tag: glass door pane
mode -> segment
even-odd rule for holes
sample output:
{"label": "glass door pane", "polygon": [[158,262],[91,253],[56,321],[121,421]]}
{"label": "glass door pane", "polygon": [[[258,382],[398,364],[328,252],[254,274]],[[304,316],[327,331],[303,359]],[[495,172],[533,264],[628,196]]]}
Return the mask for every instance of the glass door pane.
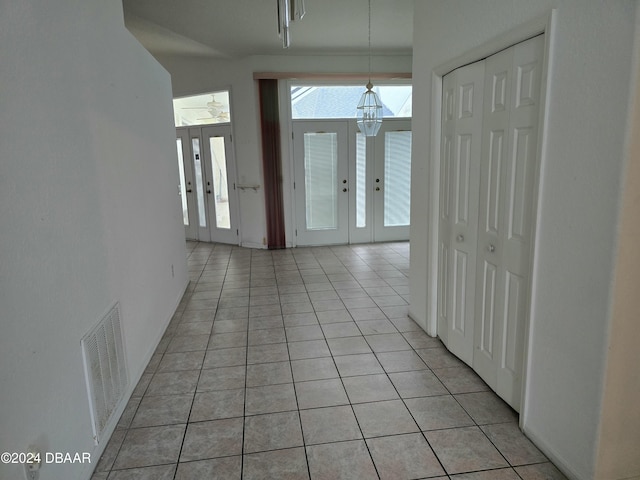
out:
{"label": "glass door pane", "polygon": [[200,139],[197,137],[192,139],[192,149],[194,165],[194,170],[196,189],[198,212],[199,227],[207,227],[204,193],[203,183],[202,166],[200,148]]}
{"label": "glass door pane", "polygon": [[224,137],[211,137],[209,140],[210,147],[213,190],[216,219],[216,227],[220,229],[231,229],[229,202],[229,196],[227,178],[227,169]]}
{"label": "glass door pane", "polygon": [[312,230],[336,229],[338,225],[338,202],[336,185],[338,184],[337,171],[337,133],[319,133],[311,132],[304,134],[304,169],[305,181],[306,229]]}
{"label": "glass door pane", "polygon": [[367,199],[367,166],[366,137],[359,131],[356,135],[356,176],[355,183],[356,193],[355,191],[356,228],[365,228],[367,225],[366,219]]}
{"label": "glass door pane", "polygon": [[384,226],[408,226],[410,222],[410,190],[411,168],[411,141],[412,135],[411,131],[396,131],[392,132],[385,132],[385,154],[384,161],[385,169],[384,181],[385,185],[384,194]]}
{"label": "glass door pane", "polygon": [[179,171],[180,185],[179,184],[183,216],[183,223],[185,226],[189,226],[189,214],[187,198],[186,185],[184,169],[184,159],[182,149],[183,149],[182,140],[181,138],[177,138],[177,151]]}
{"label": "glass door pane", "polygon": [[183,222],[185,229],[185,237],[190,240],[198,240],[198,224],[196,198],[193,186],[194,179],[190,137],[188,129],[184,128],[177,128],[176,133],[177,160],[179,171],[179,193],[183,217]]}

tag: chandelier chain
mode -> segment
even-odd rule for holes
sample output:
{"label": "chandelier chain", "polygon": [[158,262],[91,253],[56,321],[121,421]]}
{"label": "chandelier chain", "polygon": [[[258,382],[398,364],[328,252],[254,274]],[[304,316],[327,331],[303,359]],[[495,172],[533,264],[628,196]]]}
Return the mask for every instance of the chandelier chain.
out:
{"label": "chandelier chain", "polygon": [[368,79],[369,83],[371,83],[371,0],[368,0],[368,54],[369,52],[368,59],[368,74],[369,72]]}

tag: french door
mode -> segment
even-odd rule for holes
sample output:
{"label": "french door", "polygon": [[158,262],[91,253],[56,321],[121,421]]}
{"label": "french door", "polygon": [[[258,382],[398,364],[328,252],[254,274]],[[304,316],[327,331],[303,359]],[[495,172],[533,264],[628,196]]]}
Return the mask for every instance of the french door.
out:
{"label": "french door", "polygon": [[390,120],[383,121],[377,136],[373,137],[374,143],[373,154],[375,158],[374,167],[374,182],[370,190],[373,194],[374,202],[373,241],[382,241],[405,240],[409,238],[410,212],[411,148],[412,133],[410,120]]}
{"label": "french door", "polygon": [[295,123],[293,131],[294,141],[294,157],[296,161],[294,176],[294,184],[296,211],[296,233],[298,245],[342,244],[348,242],[348,211],[349,179],[347,159],[348,153],[348,124],[344,121],[328,121],[300,121]]}
{"label": "french door", "polygon": [[232,144],[231,128],[228,124],[199,127],[180,127],[176,129],[178,156],[178,163],[180,171],[180,190],[186,239],[233,244],[238,244],[239,239],[235,167]]}
{"label": "french door", "polygon": [[405,240],[409,238],[411,136],[411,121],[403,119],[384,120],[381,130],[376,137],[366,137],[360,133],[354,120],[298,120],[293,122],[295,223],[297,245],[313,245],[359,243],[378,241]]}
{"label": "french door", "polygon": [[484,60],[458,69],[443,78],[443,88],[440,186],[438,331],[447,348],[476,370],[492,389],[516,410],[520,409],[524,353],[524,332],[529,294],[530,260],[534,220],[533,206],[538,116],[544,37],[539,36],[509,48]]}

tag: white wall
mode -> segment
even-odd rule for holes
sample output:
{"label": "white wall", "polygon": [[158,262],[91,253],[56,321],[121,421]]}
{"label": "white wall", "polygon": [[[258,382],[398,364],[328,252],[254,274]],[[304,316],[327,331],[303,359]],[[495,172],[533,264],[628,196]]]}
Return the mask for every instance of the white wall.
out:
{"label": "white wall", "polygon": [[437,187],[437,157],[431,155],[432,122],[440,113],[432,111],[432,89],[437,87],[434,70],[534,19],[549,15],[551,8],[557,8],[556,27],[552,34],[549,98],[543,150],[533,286],[526,389],[521,424],[526,432],[573,479],[594,479],[608,333],[621,174],[625,163],[625,136],[627,127],[636,1],[607,2],[576,0],[489,0],[477,3],[460,0],[435,1],[414,3],[414,92],[423,91],[423,95],[414,94],[413,119],[414,139],[412,181],[412,210],[411,315],[425,327],[430,326],[435,299],[432,273],[437,269],[432,252],[433,225],[437,225],[431,194]]}
{"label": "white wall", "polygon": [[[634,105],[627,133],[628,149],[627,165],[623,172],[623,184],[624,190],[620,215],[619,234],[615,272],[615,288],[612,300],[612,315],[608,345],[609,352],[605,377],[596,477],[604,479],[638,478],[640,474],[640,410],[638,406],[640,398],[640,375],[637,370],[640,363],[640,350],[637,343],[640,338],[640,297],[637,292],[640,285],[640,202],[640,108],[640,89],[636,89],[630,99],[630,105]],[[640,77],[640,29],[636,27],[635,56],[635,83]],[[636,26],[640,25],[640,8],[636,13]]]}
{"label": "white wall", "polygon": [[[187,282],[185,245],[177,188],[170,77],[124,28],[121,3],[117,0],[49,1],[0,1],[0,273],[0,451],[19,452],[34,444],[43,452],[92,452],[93,465],[42,466],[40,480],[88,478],[104,445],[94,446],[79,342],[116,300],[120,302],[132,391],[182,295]],[[23,479],[21,467],[0,464],[0,479]]]}
{"label": "white wall", "polygon": [[[257,83],[253,78],[254,72],[336,73],[360,73],[368,71],[368,56],[302,56],[283,55],[279,56],[253,56],[238,60],[219,60],[202,57],[157,57],[172,76],[173,92],[176,97],[207,92],[227,88],[231,88],[231,110],[238,178],[241,184],[263,184]],[[262,247],[266,231],[264,191],[239,190],[240,214],[240,232],[242,245],[252,247]],[[376,72],[411,72],[411,56],[373,56],[372,69]],[[288,145],[283,143],[283,163],[287,162]],[[285,197],[289,197],[287,178],[283,184]],[[291,242],[291,231],[287,235],[287,241]],[[281,121],[286,124],[288,119],[282,117]]]}

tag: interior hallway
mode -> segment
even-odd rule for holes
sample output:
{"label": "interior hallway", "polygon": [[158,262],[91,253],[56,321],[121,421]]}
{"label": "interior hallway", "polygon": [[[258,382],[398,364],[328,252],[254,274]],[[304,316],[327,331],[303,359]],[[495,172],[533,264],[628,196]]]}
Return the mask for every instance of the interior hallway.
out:
{"label": "interior hallway", "polygon": [[407,316],[408,298],[409,243],[399,243],[292,249],[272,251],[190,242],[188,260],[191,283],[131,399],[91,480],[294,479],[409,479],[430,478],[468,480],[553,480],[566,478],[518,431],[517,414],[499,399],[470,369],[449,353],[438,340],[428,336]]}

